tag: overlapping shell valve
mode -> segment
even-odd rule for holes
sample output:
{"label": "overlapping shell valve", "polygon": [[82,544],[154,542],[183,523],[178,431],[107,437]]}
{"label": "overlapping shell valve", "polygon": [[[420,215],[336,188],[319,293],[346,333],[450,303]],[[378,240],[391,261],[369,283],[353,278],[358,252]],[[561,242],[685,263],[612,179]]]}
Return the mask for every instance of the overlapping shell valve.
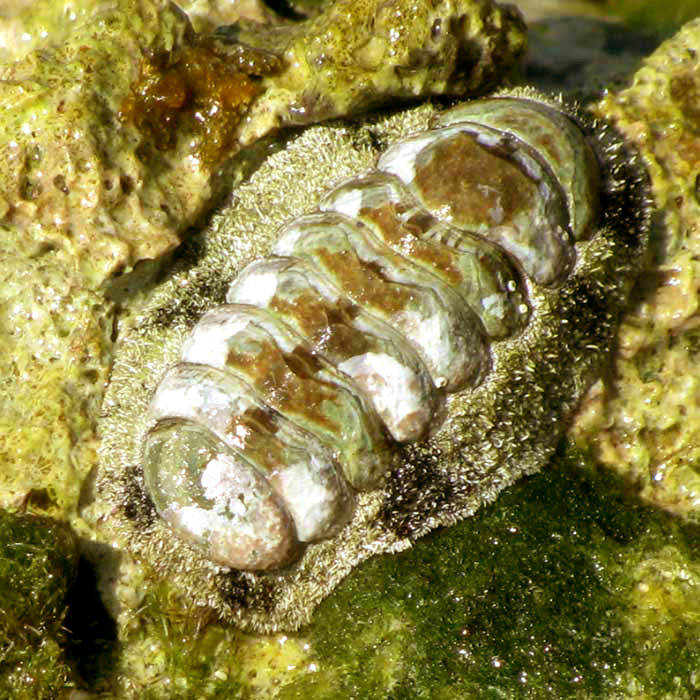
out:
{"label": "overlapping shell valve", "polygon": [[152,426],[145,438],[144,465],[147,488],[160,514],[181,536],[198,544],[213,561],[239,570],[278,569],[296,560],[307,544],[333,536],[351,517],[355,492],[379,486],[396,461],[396,445],[423,439],[438,428],[447,393],[470,390],[489,374],[492,343],[515,337],[524,329],[531,315],[527,289],[529,283],[554,288],[568,277],[576,258],[575,243],[593,234],[599,214],[599,177],[596,157],[577,124],[555,107],[533,99],[504,97],[469,102],[440,114],[431,129],[398,142],[385,151],[370,174],[345,182],[323,197],[316,211],[284,226],[270,256],[249,264],[231,284],[225,304],[212,309],[196,324],[182,348],[181,361],[166,372],[151,401]]}

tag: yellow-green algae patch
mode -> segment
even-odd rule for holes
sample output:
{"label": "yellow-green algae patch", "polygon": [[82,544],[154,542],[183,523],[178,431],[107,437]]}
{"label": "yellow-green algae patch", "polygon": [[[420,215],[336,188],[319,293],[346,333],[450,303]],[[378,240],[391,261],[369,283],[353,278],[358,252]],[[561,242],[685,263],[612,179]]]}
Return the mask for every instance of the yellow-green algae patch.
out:
{"label": "yellow-green algae patch", "polygon": [[636,301],[620,327],[614,371],[593,389],[583,407],[573,433],[580,443],[592,445],[598,458],[626,475],[646,499],[695,521],[700,521],[700,184],[700,111],[697,98],[700,93],[700,19],[690,22],[646,59],[628,89],[609,94],[595,106],[595,112],[610,119],[639,149],[651,175],[653,193],[659,213],[654,235],[655,264],[642,278],[634,296]]}
{"label": "yellow-green algae patch", "polygon": [[[119,660],[96,681],[103,688],[110,688],[116,698],[162,698],[267,697],[291,678],[315,671],[310,645],[302,635],[277,635],[254,637],[229,626],[222,626],[211,613],[196,608],[189,599],[180,595],[165,582],[155,586],[152,579],[140,590],[120,591],[120,604],[133,606],[122,618]],[[133,563],[141,569],[147,579],[149,573],[149,565]],[[135,596],[136,600],[128,601],[129,596]]]}
{"label": "yellow-green algae patch", "polygon": [[[106,300],[100,288],[104,281],[136,260],[175,245],[177,237],[148,215],[148,193],[163,192],[156,178],[144,178],[129,168],[138,140],[118,128],[117,113],[122,100],[129,91],[143,53],[155,46],[171,49],[188,31],[187,20],[178,11],[152,3],[124,1],[103,6],[90,23],[75,27],[70,40],[41,50],[0,68],[0,156],[0,254],[2,262],[0,301],[2,412],[0,489],[2,505],[16,508],[26,504],[62,518],[76,511],[83,481],[95,464],[96,421],[111,360],[113,304]],[[157,202],[156,219],[166,215]]]}
{"label": "yellow-green algae patch", "polygon": [[147,0],[119,0],[76,27],[64,43],[52,44],[0,69],[0,105],[3,117],[0,123],[0,221],[31,236],[38,246],[51,246],[68,250],[87,285],[94,288],[139,261],[161,255],[177,245],[180,232],[195,219],[210,196],[210,171],[193,154],[190,145],[180,144],[180,151],[159,152],[133,124],[119,119],[122,107],[148,55],[175,52],[186,43],[192,30],[185,15],[171,5]]}

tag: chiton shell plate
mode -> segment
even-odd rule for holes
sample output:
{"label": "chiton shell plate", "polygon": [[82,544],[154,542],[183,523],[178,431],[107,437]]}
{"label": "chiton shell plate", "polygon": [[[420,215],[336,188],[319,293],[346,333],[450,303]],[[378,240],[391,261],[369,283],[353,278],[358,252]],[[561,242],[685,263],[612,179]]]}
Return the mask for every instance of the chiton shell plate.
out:
{"label": "chiton shell plate", "polygon": [[[582,393],[599,370],[646,245],[649,204],[644,175],[635,158],[606,126],[585,124],[554,101],[526,92],[467,103],[440,114],[427,106],[361,127],[316,127],[268,159],[236,195],[232,209],[210,226],[195,266],[183,263],[151,298],[138,323],[122,343],[108,397],[100,488],[124,509],[118,526],[130,534],[130,548],[146,555],[197,600],[242,625],[263,631],[294,628],[308,620],[314,605],[356,565],[371,554],[401,550],[433,528],[464,518],[519,476],[543,467]],[[364,359],[384,358],[370,373],[386,377],[384,394],[367,378]],[[154,514],[151,502],[179,535],[199,545],[199,551],[179,542]]]}

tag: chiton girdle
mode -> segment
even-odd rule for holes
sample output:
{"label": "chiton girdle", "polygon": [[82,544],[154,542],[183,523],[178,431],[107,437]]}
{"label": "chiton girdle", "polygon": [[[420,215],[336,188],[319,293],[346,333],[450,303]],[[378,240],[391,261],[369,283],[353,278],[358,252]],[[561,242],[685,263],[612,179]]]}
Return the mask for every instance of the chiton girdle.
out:
{"label": "chiton girdle", "polygon": [[[487,329],[488,364],[485,373],[454,394],[438,388],[440,401],[425,437],[391,446],[396,465],[371,488],[350,489],[350,521],[333,536],[290,553],[301,558],[283,569],[258,572],[236,570],[212,562],[201,547],[185,545],[156,514],[144,485],[142,439],[155,425],[149,406],[158,381],[177,360],[187,336],[206,310],[223,303],[226,286],[253,260],[268,261],[280,228],[306,212],[317,212],[329,195],[328,185],[350,178],[381,181],[375,167],[378,142],[391,145],[437,125],[440,115],[431,104],[354,124],[343,123],[313,127],[289,138],[283,148],[259,161],[253,174],[235,189],[233,201],[192,241],[183,247],[181,257],[131,314],[122,328],[100,423],[100,465],[95,485],[101,519],[126,549],[193,606],[213,609],[222,620],[259,632],[296,629],[309,621],[317,604],[354,568],[374,554],[400,552],[438,526],[449,526],[466,517],[521,476],[541,469],[551,456],[582,394],[599,373],[612,345],[616,326],[647,248],[651,203],[647,178],[639,158],[606,123],[593,123],[574,110],[573,121],[581,127],[600,165],[600,205],[592,217],[596,224],[575,235],[574,254],[560,280],[550,284],[535,284],[519,269],[522,299],[515,299],[498,340],[498,321]],[[569,114],[571,108],[527,89],[505,94]],[[479,238],[437,235],[445,243],[479,245]],[[513,260],[494,244],[495,259]]]}

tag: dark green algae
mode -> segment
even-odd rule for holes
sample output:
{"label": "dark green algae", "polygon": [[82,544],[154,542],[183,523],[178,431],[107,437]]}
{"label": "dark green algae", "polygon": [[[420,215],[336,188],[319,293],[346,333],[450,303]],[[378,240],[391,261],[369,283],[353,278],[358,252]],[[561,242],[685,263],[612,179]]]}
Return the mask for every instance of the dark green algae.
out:
{"label": "dark green algae", "polygon": [[76,578],[78,558],[74,539],[68,528],[49,519],[27,515],[14,515],[0,510],[0,698],[44,698],[57,697],[60,690],[71,684],[72,671],[65,657],[64,646],[68,638],[63,624],[68,608],[68,593]]}
{"label": "dark green algae", "polygon": [[[658,587],[658,580],[644,581],[645,562],[677,560],[690,570],[700,571],[700,529],[641,503],[628,483],[564,447],[542,473],[522,480],[467,520],[422,539],[406,553],[376,557],[362,565],[319,606],[312,624],[299,633],[313,651],[304,669],[280,676],[276,695],[283,700],[464,698],[478,700],[502,698],[696,698],[700,682],[693,673],[700,665],[700,601],[696,610],[659,609],[651,614],[635,605],[638,586]],[[78,639],[95,621],[95,607],[86,606],[84,590],[73,610],[79,563],[73,540],[66,528],[45,518],[0,514],[0,698],[52,698],[70,687],[99,688],[107,698],[119,672],[118,652],[103,627],[90,633],[104,644],[88,651]],[[184,680],[182,692],[174,684],[158,685],[142,691],[143,698],[260,698],[247,679],[234,673],[218,680],[213,674],[220,644],[228,646],[234,658],[245,635],[190,612],[164,590],[144,601],[138,635],[155,635],[167,652],[166,675]],[[665,586],[686,588],[684,600],[700,600],[690,577],[667,580]]]}
{"label": "dark green algae", "polygon": [[11,513],[0,509],[0,700],[57,700],[68,696],[72,689],[102,684],[115,657],[115,629],[100,601],[94,576],[87,562],[80,557],[77,538],[67,524],[42,516],[26,513]]}
{"label": "dark green algae", "polygon": [[637,630],[633,593],[640,583],[635,575],[643,561],[675,549],[690,566],[700,563],[700,529],[639,503],[620,479],[588,463],[579,454],[561,451],[547,469],[503,492],[496,502],[454,527],[432,534],[406,553],[372,559],[356,575],[347,579],[319,608],[307,633],[319,670],[298,679],[281,690],[280,699],[312,698],[475,698],[554,698],[697,697],[700,682],[693,673],[700,661],[700,601],[695,615],[676,620],[670,611],[659,610],[656,623]]}

